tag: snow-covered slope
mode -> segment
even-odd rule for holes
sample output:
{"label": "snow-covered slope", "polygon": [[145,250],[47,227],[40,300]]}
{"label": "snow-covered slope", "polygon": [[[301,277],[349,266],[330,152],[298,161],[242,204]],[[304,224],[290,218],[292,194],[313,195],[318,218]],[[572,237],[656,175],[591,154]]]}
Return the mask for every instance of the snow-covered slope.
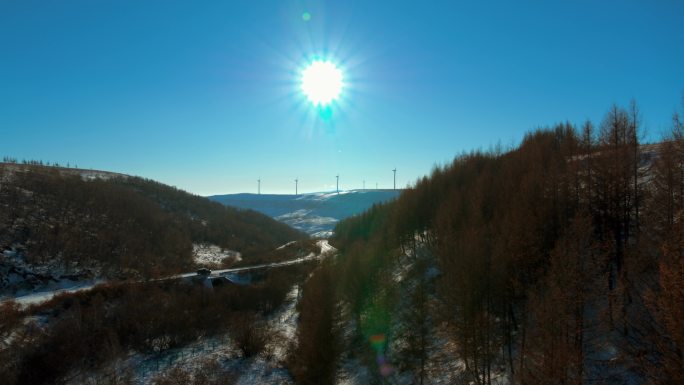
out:
{"label": "snow-covered slope", "polygon": [[210,196],[209,199],[231,206],[255,210],[263,213],[316,237],[328,237],[338,221],[353,215],[363,212],[374,204],[388,201],[397,197],[401,190],[350,190],[348,191],[316,193],[293,195],[259,194],[234,194]]}

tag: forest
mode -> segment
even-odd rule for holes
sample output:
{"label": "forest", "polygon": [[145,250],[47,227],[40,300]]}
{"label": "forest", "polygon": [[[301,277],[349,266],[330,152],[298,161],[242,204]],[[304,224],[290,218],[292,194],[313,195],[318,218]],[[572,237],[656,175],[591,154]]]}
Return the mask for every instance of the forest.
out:
{"label": "forest", "polygon": [[[193,256],[193,244],[205,244],[240,252],[246,265],[295,259],[319,250],[316,243],[305,234],[255,211],[232,208],[154,181],[115,173],[64,168],[35,161],[18,163],[13,158],[0,165],[0,282],[10,288],[0,287],[11,294],[17,269],[10,260],[20,258],[36,272],[27,275],[66,279],[94,278],[104,282],[82,292],[58,294],[52,299],[32,305],[23,304],[3,297],[0,303],[0,376],[2,384],[135,384],[141,381],[162,385],[175,383],[182,378],[184,384],[233,384],[242,372],[237,368],[224,368],[204,356],[194,369],[176,367],[166,370],[159,365],[192,346],[205,346],[211,341],[215,348],[230,347],[237,362],[259,356],[272,357],[282,337],[273,326],[272,317],[292,300],[288,296],[316,265],[315,261],[250,273],[250,284],[236,284],[226,279],[213,282],[200,275],[185,279],[169,276],[194,270],[198,266]],[[140,360],[153,363],[157,369],[142,371]]]}
{"label": "forest", "polygon": [[108,178],[84,178],[78,170],[40,165],[38,161],[26,164],[0,163],[0,247],[7,249],[15,245],[32,265],[56,265],[66,271],[100,270],[103,276],[123,278],[138,277],[152,277],[188,271],[194,267],[192,255],[193,244],[206,243],[241,252],[248,260],[292,240],[305,239],[306,235],[255,211],[230,208],[170,186],[150,180],[118,174]]}
{"label": "forest", "polygon": [[643,144],[639,109],[634,102],[627,107],[612,106],[598,125],[587,122],[580,126],[566,123],[528,133],[517,149],[477,151],[457,156],[452,163],[438,167],[395,200],[339,223],[331,243],[340,250],[339,258],[317,270],[304,288],[293,376],[300,384],[332,384],[349,362],[368,369],[371,383],[433,383],[436,379],[482,385],[506,381],[517,384],[684,384],[684,124],[675,113],[670,132],[657,143]]}
{"label": "forest", "polygon": [[[0,303],[0,374],[3,384],[14,385],[64,384],[130,385],[139,383],[141,364],[130,358],[138,356],[156,362],[169,358],[169,352],[209,340],[219,345],[234,346],[239,354],[238,360],[247,360],[258,355],[272,356],[282,338],[267,321],[284,302],[293,285],[303,280],[316,265],[311,262],[264,272],[260,282],[246,286],[226,284],[209,289],[201,284],[176,280],[137,282],[112,282],[81,293],[60,295],[44,303],[24,308],[13,302]],[[195,371],[186,369],[156,370],[144,382],[157,385],[178,384],[226,385],[233,384],[240,373],[239,368],[220,368],[214,361],[206,360]]]}

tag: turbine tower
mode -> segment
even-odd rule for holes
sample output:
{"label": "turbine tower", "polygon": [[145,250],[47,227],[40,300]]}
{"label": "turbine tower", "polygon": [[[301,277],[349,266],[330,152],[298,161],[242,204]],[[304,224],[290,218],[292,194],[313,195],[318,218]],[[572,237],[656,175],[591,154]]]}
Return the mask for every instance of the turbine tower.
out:
{"label": "turbine tower", "polygon": [[392,170],[394,174],[393,183],[393,190],[396,190],[396,171],[397,171],[396,167]]}
{"label": "turbine tower", "polygon": [[339,193],[339,175],[340,174],[336,175],[336,191],[338,195]]}
{"label": "turbine tower", "polygon": [[295,181],[295,188],[296,186],[295,193],[296,197],[298,194],[298,178],[296,178]]}
{"label": "turbine tower", "polygon": [[362,191],[365,191],[365,180],[363,180],[363,187]]}
{"label": "turbine tower", "polygon": [[260,195],[260,182],[261,182],[260,178],[257,180],[258,184],[258,195]]}

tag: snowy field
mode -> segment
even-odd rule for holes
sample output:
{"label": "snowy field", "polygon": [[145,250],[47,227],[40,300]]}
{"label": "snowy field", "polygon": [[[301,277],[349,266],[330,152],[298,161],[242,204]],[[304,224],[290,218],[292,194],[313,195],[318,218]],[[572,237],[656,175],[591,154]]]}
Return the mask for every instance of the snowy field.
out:
{"label": "snowy field", "polygon": [[210,196],[210,199],[229,206],[255,210],[263,213],[300,230],[316,238],[329,238],[338,221],[363,212],[375,204],[389,201],[395,198],[400,194],[401,190],[372,190],[343,190],[339,192],[323,192],[294,195],[280,194],[234,194]]}

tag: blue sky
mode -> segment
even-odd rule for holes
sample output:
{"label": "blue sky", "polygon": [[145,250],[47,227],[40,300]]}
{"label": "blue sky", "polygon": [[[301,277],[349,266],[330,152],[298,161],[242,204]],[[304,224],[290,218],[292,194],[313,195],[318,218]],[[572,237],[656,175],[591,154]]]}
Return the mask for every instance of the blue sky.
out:
{"label": "blue sky", "polygon": [[[341,188],[380,187],[392,187],[392,168],[397,167],[397,186],[404,186],[465,150],[518,144],[526,131],[568,120],[579,124],[589,119],[598,124],[612,103],[625,105],[634,98],[639,104],[648,139],[654,140],[669,127],[672,113],[680,108],[684,86],[684,2],[658,0],[580,1],[290,1],[0,0],[0,155],[57,162],[148,177],[201,195],[256,191],[256,178],[262,178],[262,193],[292,193],[298,176],[300,192],[332,190],[339,172]],[[305,65],[317,56],[337,63],[344,73],[345,87],[330,116],[324,117],[300,94],[298,78]],[[306,22],[302,16],[307,11],[312,17]]]}

